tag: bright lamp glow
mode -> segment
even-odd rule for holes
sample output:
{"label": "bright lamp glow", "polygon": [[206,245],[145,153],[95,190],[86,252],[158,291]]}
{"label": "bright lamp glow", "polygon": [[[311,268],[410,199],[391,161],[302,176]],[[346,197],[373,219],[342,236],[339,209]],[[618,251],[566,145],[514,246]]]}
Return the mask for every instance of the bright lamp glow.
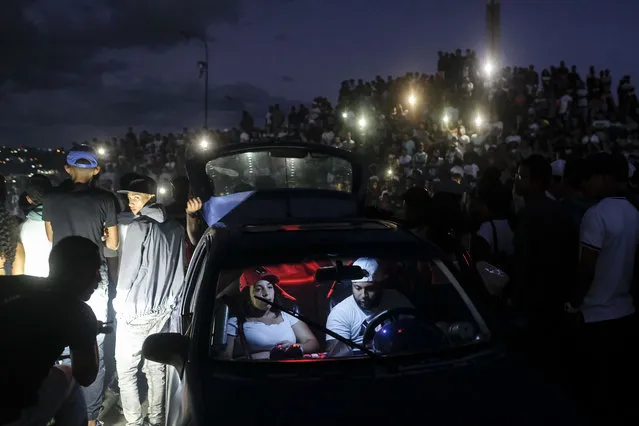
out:
{"label": "bright lamp glow", "polygon": [[347,112],[343,112],[342,114],[342,118],[346,119],[348,117],[348,113]]}
{"label": "bright lamp glow", "polygon": [[444,124],[448,124],[450,120],[450,117],[448,115],[444,115],[442,119],[444,123]]}
{"label": "bright lamp glow", "polygon": [[494,68],[493,64],[491,61],[487,61],[484,66],[484,71],[487,77],[493,76],[492,75]]}
{"label": "bright lamp glow", "polygon": [[106,149],[102,147],[99,147],[97,150],[98,155],[102,156],[106,155]]}
{"label": "bright lamp glow", "polygon": [[162,195],[166,194],[168,192],[166,188],[167,187],[161,186],[158,189],[158,193]]}
{"label": "bright lamp glow", "polygon": [[389,168],[387,171],[387,175],[390,176],[394,175],[393,174],[393,172],[392,168]]}
{"label": "bright lamp glow", "polygon": [[358,124],[360,128],[365,128],[367,126],[367,122],[366,118],[363,117],[358,120]]}
{"label": "bright lamp glow", "polygon": [[477,127],[481,127],[483,124],[483,118],[478,114],[475,119],[475,124]]}
{"label": "bright lamp glow", "polygon": [[201,149],[208,149],[209,145],[210,147],[210,143],[209,141],[206,137],[202,137],[199,143]]}
{"label": "bright lamp glow", "polygon": [[409,105],[414,106],[416,102],[416,98],[412,93],[410,96],[409,94],[408,101]]}

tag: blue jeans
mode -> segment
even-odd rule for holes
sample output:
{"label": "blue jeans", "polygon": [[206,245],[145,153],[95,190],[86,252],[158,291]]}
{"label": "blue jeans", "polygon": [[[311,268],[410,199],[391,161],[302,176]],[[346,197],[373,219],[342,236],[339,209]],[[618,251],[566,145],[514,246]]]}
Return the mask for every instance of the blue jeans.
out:
{"label": "blue jeans", "polygon": [[151,334],[167,331],[170,312],[155,314],[149,314],[128,322],[123,319],[119,321],[116,338],[115,357],[120,389],[120,394],[124,416],[128,426],[138,426],[143,424],[143,417],[137,378],[140,364],[142,364],[142,370],[146,377],[148,385],[148,419],[151,424],[164,424],[164,413],[166,374],[166,369],[165,365],[142,359],[142,347],[145,340]]}

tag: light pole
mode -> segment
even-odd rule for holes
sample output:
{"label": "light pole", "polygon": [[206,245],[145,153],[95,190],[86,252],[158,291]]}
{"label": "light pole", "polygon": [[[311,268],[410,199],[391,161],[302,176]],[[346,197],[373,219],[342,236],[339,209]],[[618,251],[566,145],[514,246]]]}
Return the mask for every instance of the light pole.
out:
{"label": "light pole", "polygon": [[208,69],[209,61],[209,52],[208,43],[205,37],[201,35],[194,35],[183,31],[181,34],[188,40],[195,38],[199,40],[203,43],[204,49],[204,61],[198,61],[199,75],[200,78],[204,77],[204,128],[207,129],[208,125],[208,102],[209,80],[209,73]]}

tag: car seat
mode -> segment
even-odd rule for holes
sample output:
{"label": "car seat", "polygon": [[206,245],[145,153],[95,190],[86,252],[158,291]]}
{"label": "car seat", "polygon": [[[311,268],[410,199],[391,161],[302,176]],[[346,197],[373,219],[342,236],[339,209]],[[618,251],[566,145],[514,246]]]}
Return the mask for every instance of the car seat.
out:
{"label": "car seat", "polygon": [[329,291],[327,297],[329,301],[329,307],[328,305],[329,312],[338,304],[344,300],[348,297],[352,295],[352,280],[341,280],[335,282]]}

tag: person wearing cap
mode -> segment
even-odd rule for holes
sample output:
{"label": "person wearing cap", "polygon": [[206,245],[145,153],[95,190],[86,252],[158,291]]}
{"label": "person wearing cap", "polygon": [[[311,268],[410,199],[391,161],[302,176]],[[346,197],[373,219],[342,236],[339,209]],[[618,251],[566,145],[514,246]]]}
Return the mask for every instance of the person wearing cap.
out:
{"label": "person wearing cap", "polygon": [[[85,237],[101,248],[102,264],[100,268],[101,282],[88,303],[99,321],[106,322],[108,313],[108,299],[109,277],[103,247],[117,251],[119,244],[119,235],[117,225],[117,201],[111,192],[95,187],[93,180],[101,171],[95,151],[88,146],[77,146],[67,153],[65,170],[71,178],[52,190],[44,198],[42,214],[48,239],[54,246],[63,239],[69,236],[78,236]],[[89,426],[95,425],[104,399],[104,380],[105,372],[103,359],[104,335],[98,335],[98,343],[100,366],[98,376],[92,385],[83,389],[87,410]]]}
{"label": "person wearing cap", "polygon": [[[387,276],[380,268],[378,261],[372,258],[359,258],[352,265],[362,269],[364,277],[352,281],[352,290],[353,294],[336,305],[331,311],[327,319],[326,328],[345,338],[358,344],[362,343],[364,333],[368,324],[368,320],[384,310],[402,307],[413,307],[410,301],[402,294],[396,290],[384,288]],[[342,353],[346,349],[344,344],[327,335],[327,352],[334,355]]]}
{"label": "person wearing cap", "polygon": [[240,277],[241,304],[237,317],[230,318],[227,326],[228,342],[223,356],[228,359],[232,359],[237,345],[241,347],[244,356],[250,359],[268,359],[273,348],[279,345],[285,348],[297,343],[304,353],[312,353],[319,350],[318,340],[306,324],[293,316],[257,298],[260,297],[280,305],[284,304],[284,299],[288,297],[278,285],[279,281],[278,277],[262,268],[246,269]]}
{"label": "person wearing cap", "polygon": [[148,418],[151,425],[163,424],[165,373],[165,365],[142,359],[141,351],[145,338],[150,334],[168,331],[170,319],[179,305],[185,271],[184,228],[174,220],[170,220],[163,206],[155,202],[157,186],[154,180],[146,176],[139,176],[129,181],[128,186],[117,192],[127,195],[131,212],[134,216],[128,227],[123,244],[117,283],[117,294],[113,302],[117,317],[115,357],[120,389],[120,394],[124,416],[128,425],[143,425],[143,417],[137,378],[140,362],[148,383]]}

